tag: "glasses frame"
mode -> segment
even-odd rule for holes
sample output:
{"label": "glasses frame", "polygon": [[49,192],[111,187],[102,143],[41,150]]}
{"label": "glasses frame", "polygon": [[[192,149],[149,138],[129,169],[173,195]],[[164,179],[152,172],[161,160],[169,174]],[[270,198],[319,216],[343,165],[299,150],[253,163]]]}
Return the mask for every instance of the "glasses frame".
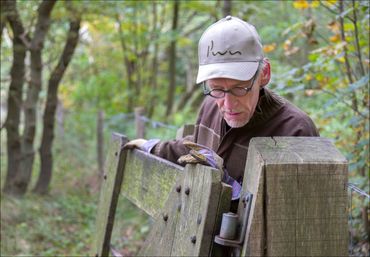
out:
{"label": "glasses frame", "polygon": [[[254,85],[255,79],[257,76],[259,72],[259,65],[257,69],[257,70],[252,79],[252,83],[251,86],[247,87],[235,87],[231,89],[226,90],[222,89],[215,89],[209,90],[209,89],[206,84],[206,81],[202,82],[203,90],[203,94],[206,95],[207,95],[213,98],[220,99],[224,98],[226,95],[226,93],[229,93],[233,95],[233,96],[240,97],[247,95],[252,89]],[[241,88],[245,90],[245,94],[241,95],[236,95],[231,91],[236,88]],[[214,91],[223,92],[223,94],[221,97],[213,96],[212,93]]]}

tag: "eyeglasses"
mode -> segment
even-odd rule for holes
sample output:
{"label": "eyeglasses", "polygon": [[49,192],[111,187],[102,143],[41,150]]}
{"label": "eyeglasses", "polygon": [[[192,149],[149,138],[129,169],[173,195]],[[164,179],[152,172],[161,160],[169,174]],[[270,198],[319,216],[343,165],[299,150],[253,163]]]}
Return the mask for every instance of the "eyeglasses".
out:
{"label": "eyeglasses", "polygon": [[207,81],[203,82],[203,91],[204,95],[208,95],[214,98],[220,99],[225,97],[226,93],[230,93],[235,96],[239,97],[247,95],[252,89],[256,78],[258,73],[258,68],[254,76],[253,77],[251,84],[249,87],[235,87],[231,89],[227,90],[221,89],[210,89],[206,82]]}

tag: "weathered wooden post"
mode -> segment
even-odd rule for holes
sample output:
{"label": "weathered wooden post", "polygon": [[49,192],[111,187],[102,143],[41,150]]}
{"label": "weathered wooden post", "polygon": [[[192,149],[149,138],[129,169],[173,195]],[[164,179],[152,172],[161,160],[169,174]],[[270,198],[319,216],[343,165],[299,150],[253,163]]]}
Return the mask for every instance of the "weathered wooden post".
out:
{"label": "weathered wooden post", "polygon": [[192,135],[194,131],[194,125],[192,124],[186,124],[184,125],[180,128],[178,130],[176,135],[176,139],[179,139],[189,135]]}
{"label": "weathered wooden post", "polygon": [[104,150],[104,111],[100,110],[99,109],[97,116],[97,155],[98,165],[99,175],[101,176],[103,175],[104,163],[104,158],[103,154]]}
{"label": "weathered wooden post", "polygon": [[155,222],[139,255],[148,256],[202,256],[209,255],[217,250],[213,243],[213,237],[217,233],[222,214],[229,209],[231,197],[231,187],[221,183],[221,172],[210,167],[199,165],[187,165],[185,168],[150,154],[137,150],[123,150],[124,137],[116,134],[109,152],[102,186],[97,218],[97,230],[93,250],[93,256],[109,256],[110,242],[115,216],[115,212],[120,192],[128,199],[138,207],[154,218]]}
{"label": "weathered wooden post", "polygon": [[[243,193],[249,192],[253,194],[253,199],[244,243],[242,249],[242,256],[348,256],[347,184],[347,161],[338,151],[328,139],[311,137],[275,137],[273,138],[253,138],[250,143],[243,185]],[[243,202],[239,203],[239,217],[243,216]]]}
{"label": "weathered wooden post", "polygon": [[113,227],[115,214],[123,177],[123,169],[125,162],[125,156],[122,150],[121,151],[123,145],[129,141],[125,136],[115,133],[112,136],[112,141],[108,151],[103,178],[101,185],[101,190],[97,213],[95,240],[93,245],[92,256],[100,257],[109,255],[111,234]]}
{"label": "weathered wooden post", "polygon": [[135,120],[136,134],[136,138],[144,138],[145,136],[145,123],[142,117],[144,115],[145,111],[143,107],[136,107],[134,111],[135,111]]}

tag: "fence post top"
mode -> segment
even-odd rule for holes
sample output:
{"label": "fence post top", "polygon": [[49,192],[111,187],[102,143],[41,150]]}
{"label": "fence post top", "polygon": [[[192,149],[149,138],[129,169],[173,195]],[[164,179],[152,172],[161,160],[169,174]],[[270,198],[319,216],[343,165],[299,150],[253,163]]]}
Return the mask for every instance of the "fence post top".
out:
{"label": "fence post top", "polygon": [[338,150],[330,139],[321,137],[257,137],[251,139],[249,149],[253,149],[257,150],[266,162],[277,163],[288,163],[292,162],[303,163],[343,163],[347,164],[347,160]]}

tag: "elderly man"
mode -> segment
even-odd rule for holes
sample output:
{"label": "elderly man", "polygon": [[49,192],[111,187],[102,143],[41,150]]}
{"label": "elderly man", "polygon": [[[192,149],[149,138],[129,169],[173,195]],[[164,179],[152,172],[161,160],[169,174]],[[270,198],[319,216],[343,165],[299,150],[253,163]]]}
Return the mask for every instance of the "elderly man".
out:
{"label": "elderly man", "polygon": [[[265,88],[270,79],[270,63],[264,56],[259,36],[254,26],[236,17],[228,16],[210,26],[203,34],[199,42],[198,52],[199,58],[199,67],[197,79],[197,83],[201,83],[206,96],[200,109],[193,136],[186,138],[197,144],[186,143],[182,140],[178,140],[162,142],[158,140],[134,140],[128,143],[127,147],[137,147],[174,162],[182,161],[186,162],[187,158],[179,158],[189,153],[189,148],[196,149],[200,155],[192,155],[197,159],[203,159],[198,157],[203,155],[206,163],[219,168],[220,164],[225,173],[223,180],[233,186],[233,200],[238,198],[244,171],[249,143],[251,138],[256,137],[285,136],[320,136],[311,119],[302,111],[286,100]],[[219,162],[219,157],[224,161]]]}

